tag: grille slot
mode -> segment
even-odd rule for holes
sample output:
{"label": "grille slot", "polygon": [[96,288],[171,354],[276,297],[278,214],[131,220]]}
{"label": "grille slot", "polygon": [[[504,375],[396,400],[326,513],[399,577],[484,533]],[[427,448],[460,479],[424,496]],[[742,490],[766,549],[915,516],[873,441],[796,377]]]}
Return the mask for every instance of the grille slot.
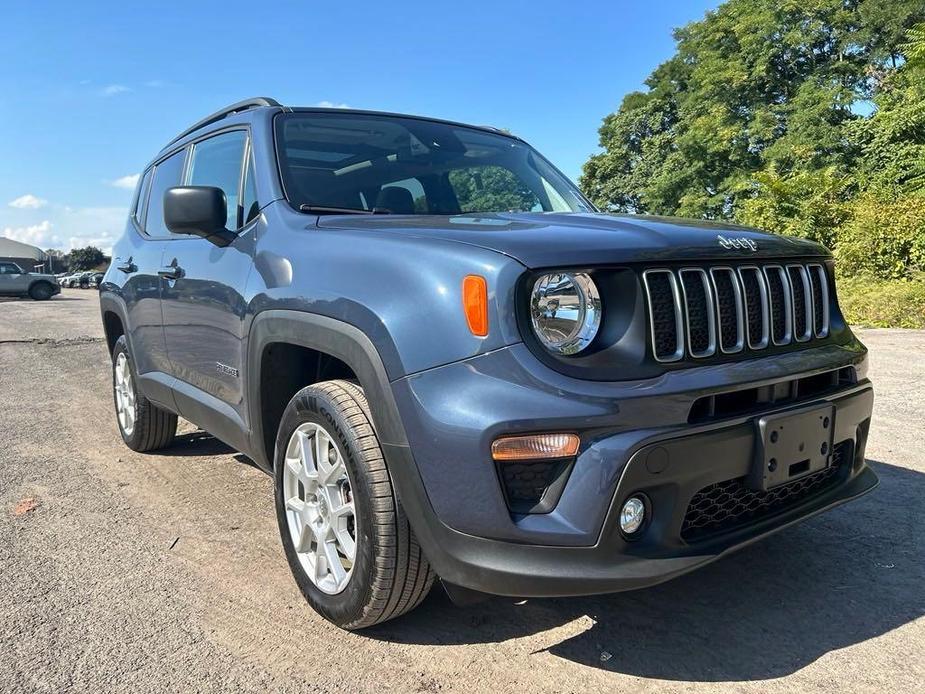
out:
{"label": "grille slot", "polygon": [[739,272],[742,283],[747,317],[746,323],[748,340],[748,346],[752,349],[762,349],[768,346],[770,333],[768,307],[768,295],[766,283],[760,269],[756,267],[742,267]]}
{"label": "grille slot", "polygon": [[713,283],[715,297],[720,349],[725,353],[733,353],[741,351],[744,346],[744,319],[742,293],[734,271],[730,268],[713,268],[710,272]]}
{"label": "grille slot", "polygon": [[679,290],[674,274],[668,270],[647,270],[643,275],[648,300],[653,352],[657,361],[670,362],[679,360],[684,355],[683,333]]}
{"label": "grille slot", "polygon": [[747,350],[761,350],[772,344],[778,346],[824,338],[829,335],[830,301],[827,271],[822,264],[813,263],[780,265],[668,269],[662,268],[644,270],[643,277],[648,306],[652,352],[658,362],[675,362],[685,357],[706,358],[718,353],[733,354]]}
{"label": "grille slot", "polygon": [[828,335],[829,325],[829,306],[828,283],[824,268],[818,264],[810,264],[808,268],[813,301],[813,321],[814,337],[823,338]]}
{"label": "grille slot", "polygon": [[752,490],[746,486],[744,477],[714,483],[698,491],[691,500],[682,524],[681,537],[688,542],[700,540],[713,535],[730,531],[793,507],[826,490],[836,483],[840,473],[849,463],[852,441],[845,441],[833,447],[832,458],[829,466],[819,471],[767,491]]}
{"label": "grille slot", "polygon": [[689,352],[691,356],[698,358],[709,356],[716,352],[716,325],[711,288],[706,272],[701,269],[684,269],[679,272],[683,291],[686,322],[686,328]]}
{"label": "grille slot", "polygon": [[788,265],[787,271],[791,289],[791,297],[793,317],[793,336],[799,342],[805,342],[813,336],[813,307],[811,298],[811,291],[808,274],[805,268],[799,265]]}
{"label": "grille slot", "polygon": [[791,309],[790,294],[786,274],[781,266],[765,266],[764,272],[768,287],[771,323],[771,340],[776,345],[785,345],[791,342]]}

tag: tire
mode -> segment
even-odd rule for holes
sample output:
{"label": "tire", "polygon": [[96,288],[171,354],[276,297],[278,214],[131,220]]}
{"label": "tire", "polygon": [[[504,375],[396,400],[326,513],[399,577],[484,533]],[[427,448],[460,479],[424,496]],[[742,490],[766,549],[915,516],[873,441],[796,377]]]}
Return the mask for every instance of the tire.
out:
{"label": "tire", "polygon": [[[343,629],[354,630],[369,627],[401,615],[415,608],[429,592],[435,577],[398,500],[371,420],[368,403],[361,387],[350,382],[341,380],[316,383],[297,392],[283,413],[276,443],[275,462],[275,500],[281,539],[291,571],[306,600],[324,618]],[[335,585],[340,577],[331,559],[332,555],[346,574],[345,585]],[[318,558],[324,554],[318,537],[330,537],[323,544],[328,551],[334,545],[337,554],[327,553],[321,565]],[[328,461],[320,466],[303,462],[309,457]],[[353,557],[348,556],[352,528]],[[318,474],[314,480],[309,476],[312,465]],[[306,551],[296,551],[297,542]],[[318,579],[323,568],[328,574]],[[348,509],[352,505],[352,525]]]}
{"label": "tire", "polygon": [[123,440],[130,449],[140,452],[152,451],[165,447],[174,439],[177,427],[177,415],[157,407],[137,391],[138,378],[134,363],[129,352],[126,339],[123,334],[116,342],[112,355],[112,367],[114,402],[119,430]]}
{"label": "tire", "polygon": [[53,295],[54,291],[52,285],[47,282],[41,281],[33,284],[29,289],[29,295],[31,299],[38,301],[42,301],[50,299]]}

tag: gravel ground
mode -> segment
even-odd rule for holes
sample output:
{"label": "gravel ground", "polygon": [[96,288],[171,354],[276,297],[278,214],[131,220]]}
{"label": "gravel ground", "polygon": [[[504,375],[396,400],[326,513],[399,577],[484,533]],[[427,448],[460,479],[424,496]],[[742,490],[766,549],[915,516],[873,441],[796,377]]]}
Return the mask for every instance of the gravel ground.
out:
{"label": "gravel ground", "polygon": [[4,691],[516,691],[751,692],[812,691],[920,691],[925,677],[925,423],[925,332],[881,330],[861,331],[871,351],[877,402],[868,453],[882,483],[875,492],[685,577],[648,590],[602,597],[515,603],[500,599],[465,609],[453,607],[438,588],[412,615],[359,634],[344,633],[317,617],[301,599],[278,545],[269,478],[222,444],[186,424],[175,445],[158,455],[134,454],[121,444],[112,411],[108,365],[94,291],[67,290],[49,302],[0,301],[0,428],[6,441],[0,459],[0,687]]}

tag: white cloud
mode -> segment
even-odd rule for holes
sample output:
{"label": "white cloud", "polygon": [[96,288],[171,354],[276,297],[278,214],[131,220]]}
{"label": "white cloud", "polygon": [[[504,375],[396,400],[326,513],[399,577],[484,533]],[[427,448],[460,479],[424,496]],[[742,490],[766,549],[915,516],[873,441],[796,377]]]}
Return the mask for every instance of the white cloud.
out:
{"label": "white cloud", "polygon": [[125,226],[127,217],[127,209],[120,207],[91,207],[77,208],[55,205],[48,208],[48,218],[35,225],[14,227],[8,226],[0,230],[0,235],[45,249],[56,248],[65,251],[89,245],[97,246],[109,255],[114,242],[121,234]]}
{"label": "white cloud", "polygon": [[126,175],[111,181],[110,183],[113,187],[131,190],[134,190],[137,184],[140,174],[132,174],[130,175]]}
{"label": "white cloud", "polygon": [[103,96],[109,97],[132,91],[129,87],[119,84],[111,84],[101,89],[99,93]]}
{"label": "white cloud", "polygon": [[2,234],[4,237],[39,247],[43,249],[60,244],[60,238],[52,230],[53,224],[48,220],[44,220],[38,224],[25,227],[6,227]]}
{"label": "white cloud", "polygon": [[345,103],[337,103],[326,100],[322,100],[315,105],[323,108],[329,108],[348,109],[353,108]]}
{"label": "white cloud", "polygon": [[144,83],[144,86],[150,88],[162,88],[167,86],[167,82],[163,80],[157,79],[149,80]]}
{"label": "white cloud", "polygon": [[47,200],[38,197],[31,194],[25,194],[13,200],[9,203],[9,206],[20,209],[38,209],[45,206],[47,204]]}

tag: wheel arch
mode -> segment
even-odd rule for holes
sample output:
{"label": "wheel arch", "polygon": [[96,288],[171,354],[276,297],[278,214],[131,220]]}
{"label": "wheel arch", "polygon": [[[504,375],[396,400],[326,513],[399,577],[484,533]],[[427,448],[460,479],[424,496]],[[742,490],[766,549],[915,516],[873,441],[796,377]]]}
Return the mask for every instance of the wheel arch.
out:
{"label": "wheel arch", "polygon": [[264,431],[264,413],[269,404],[263,402],[263,372],[262,363],[270,346],[275,344],[290,345],[312,350],[337,360],[347,367],[363,389],[370,404],[374,427],[381,443],[402,446],[408,445],[383,361],[373,342],[360,330],[351,324],[322,315],[283,309],[274,309],[259,313],[252,321],[248,345],[246,383],[248,418],[251,423],[251,454],[262,467],[273,469],[275,431]]}
{"label": "wheel arch", "polygon": [[131,333],[126,319],[127,309],[123,300],[110,292],[102,292],[100,296],[100,307],[104,333],[110,356],[120,336],[124,335],[129,345],[130,353],[132,349],[131,340]]}
{"label": "wheel arch", "polygon": [[45,278],[37,278],[30,282],[26,293],[30,294],[35,287],[39,285],[44,284],[48,285],[52,292],[54,291],[54,284],[49,280]]}

